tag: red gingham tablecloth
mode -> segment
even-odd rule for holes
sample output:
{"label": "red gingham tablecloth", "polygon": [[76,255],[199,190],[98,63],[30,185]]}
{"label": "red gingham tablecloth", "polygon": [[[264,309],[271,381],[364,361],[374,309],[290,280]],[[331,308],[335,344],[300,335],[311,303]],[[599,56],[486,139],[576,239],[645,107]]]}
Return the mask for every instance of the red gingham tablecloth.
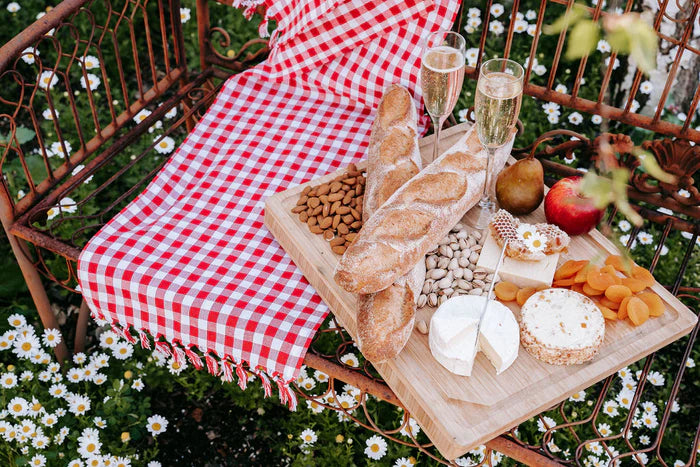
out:
{"label": "red gingham tablecloth", "polygon": [[235,370],[240,386],[245,388],[248,370],[261,378],[267,396],[271,391],[270,378],[278,385],[281,400],[293,409],[297,402],[288,385],[297,374],[314,333],[329,311],[263,224],[264,200],[274,193],[360,160],[365,154],[373,112],[386,86],[397,81],[412,90],[417,107],[422,102],[417,87],[422,39],[431,31],[451,28],[460,2],[447,0],[386,0],[381,2],[351,1],[291,0],[271,4],[267,17],[277,18],[281,29],[273,34],[277,39],[267,62],[229,79],[204,117],[146,189],[105,226],[88,244],[79,258],[78,273],[82,293],[95,318],[111,321],[114,329],[129,340],[155,347],[181,364],[188,362],[232,382]]}

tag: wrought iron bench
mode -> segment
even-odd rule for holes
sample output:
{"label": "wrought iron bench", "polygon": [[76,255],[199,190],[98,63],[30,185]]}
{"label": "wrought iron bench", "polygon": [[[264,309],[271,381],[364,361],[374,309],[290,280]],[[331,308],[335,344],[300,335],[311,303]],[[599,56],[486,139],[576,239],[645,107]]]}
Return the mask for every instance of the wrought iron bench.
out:
{"label": "wrought iron bench", "polygon": [[[51,307],[45,279],[76,293],[75,266],[82,246],[99,228],[141,190],[162,165],[175,139],[189,131],[211,102],[223,79],[263,59],[267,51],[266,41],[256,38],[242,45],[237,53],[222,53],[232,43],[227,31],[210,23],[210,3],[206,0],[196,0],[200,69],[192,70],[187,63],[179,0],[144,2],[137,0],[65,0],[0,49],[0,135],[0,168],[4,176],[0,188],[0,218],[44,326],[60,327]],[[699,284],[684,285],[682,281],[692,258],[700,228],[700,197],[693,178],[700,165],[700,151],[688,141],[700,142],[700,131],[690,127],[690,117],[681,126],[662,119],[662,110],[675,80],[685,49],[696,59],[700,52],[690,42],[700,3],[691,1],[672,18],[665,13],[668,2],[660,3],[654,25],[662,42],[678,47],[656,111],[652,117],[633,112],[632,106],[643,76],[638,72],[631,77],[631,89],[626,98],[612,104],[605,101],[613,77],[613,66],[605,68],[597,99],[582,98],[579,83],[584,75],[588,56],[579,61],[571,94],[554,91],[556,73],[562,59],[566,30],[559,35],[548,79],[543,83],[533,82],[533,67],[546,8],[572,8],[573,1],[541,0],[525,78],[526,95],[677,138],[644,142],[646,148],[656,155],[662,167],[680,177],[677,186],[651,183],[643,173],[636,171],[627,191],[647,223],[658,225],[662,232],[648,265],[653,272],[671,233],[678,230],[691,233],[674,276],[657,278],[697,310]],[[398,429],[387,429],[366,410],[367,395],[401,406],[393,391],[379,379],[368,363],[358,368],[342,363],[340,357],[353,343],[330,317],[307,354],[305,364],[329,375],[328,393],[335,393],[335,381],[348,383],[362,390],[355,408],[364,416],[358,418],[349,409],[322,403],[323,394],[312,395],[297,387],[300,396],[345,413],[354,421],[395,441],[417,447],[434,460],[445,462],[429,444],[396,436],[408,422],[407,415]],[[624,433],[605,438],[595,428],[605,396],[613,381],[613,375],[595,387],[598,393],[592,414],[584,419],[569,420],[562,403],[555,408],[566,422],[555,429],[569,431],[579,444],[573,461],[564,461],[547,447],[554,430],[547,430],[540,445],[532,445],[520,439],[514,429],[486,445],[521,462],[536,464],[580,463],[586,443],[621,438]],[[513,152],[519,158],[552,138],[562,140],[537,152],[546,167],[548,181],[581,172],[550,159],[576,153],[596,158],[596,144],[584,136],[563,130],[545,133],[530,145]],[[671,352],[678,368],[656,438],[648,447],[636,447],[625,438],[628,456],[645,452],[667,465],[661,445],[674,402],[684,384],[685,363],[697,338],[698,328]],[[89,311],[83,302],[71,325],[62,327],[77,352],[85,347]],[[485,49],[490,13],[485,15],[476,64],[467,68],[467,76],[474,81]],[[519,2],[515,0],[502,54],[509,57],[514,40],[514,25]],[[688,462],[695,463],[700,437],[700,425],[688,450]],[[676,24],[676,38],[661,31],[659,26],[666,15]],[[693,116],[700,100],[700,86],[691,96],[687,114]],[[318,343],[333,334],[336,345],[332,353]],[[644,381],[656,356],[652,355],[645,360],[640,380]],[[606,14],[600,2],[589,10],[594,20]],[[45,90],[48,86],[64,90],[56,103]],[[65,343],[56,348],[57,358],[64,359],[71,353]],[[640,383],[631,407],[637,407],[646,387]],[[641,228],[630,230],[629,249]],[[69,133],[75,135],[73,148],[62,136]],[[622,160],[636,170],[636,158]],[[610,211],[606,225],[614,223],[616,213]],[[155,141],[149,130],[162,126]],[[487,0],[483,12],[490,12],[492,1]],[[84,86],[75,90],[70,84],[80,81]],[[78,202],[71,201],[73,193],[80,193]],[[456,26],[463,24],[464,10]]]}

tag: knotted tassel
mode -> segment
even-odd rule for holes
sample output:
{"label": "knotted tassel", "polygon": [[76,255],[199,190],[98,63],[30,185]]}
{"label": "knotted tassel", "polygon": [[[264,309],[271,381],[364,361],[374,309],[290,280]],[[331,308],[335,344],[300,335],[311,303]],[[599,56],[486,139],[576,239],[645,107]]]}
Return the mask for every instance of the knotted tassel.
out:
{"label": "knotted tassel", "polygon": [[267,18],[264,18],[261,22],[258,29],[259,37],[262,38],[266,38],[270,37],[270,35],[268,27],[269,24]]}
{"label": "knotted tassel", "polygon": [[138,330],[138,333],[140,341],[142,348],[147,349],[151,349],[150,341],[147,334],[142,330]]}
{"label": "knotted tassel", "polygon": [[111,324],[111,328],[114,333],[118,335],[116,336],[124,337],[123,329],[118,325],[116,324]]}
{"label": "knotted tassel", "polygon": [[174,345],[172,346],[173,352],[173,356],[177,364],[182,365],[186,363],[186,356],[184,351],[181,347]]}
{"label": "knotted tassel", "polygon": [[256,373],[260,379],[264,390],[264,394],[265,398],[271,397],[272,391],[271,383],[268,377],[263,370],[260,370],[256,372]]}
{"label": "knotted tassel", "polygon": [[238,377],[238,384],[241,389],[244,390],[247,388],[247,375],[243,367],[242,362],[241,362],[236,365],[236,373]]}
{"label": "knotted tassel", "polygon": [[283,405],[287,405],[288,399],[288,392],[285,387],[285,385],[283,381],[280,376],[275,379],[278,389],[280,400]]}
{"label": "knotted tassel", "polygon": [[233,370],[231,364],[228,360],[222,360],[221,364],[222,370],[222,380],[226,382],[232,382],[233,380]]}
{"label": "knotted tassel", "polygon": [[295,394],[293,389],[288,385],[286,385],[285,388],[287,392],[288,396],[288,406],[290,411],[295,412],[297,408],[297,398]]}
{"label": "knotted tassel", "polygon": [[205,359],[208,371],[208,372],[214,376],[218,376],[219,372],[218,364],[215,358],[208,354],[207,353]]}
{"label": "knotted tassel", "polygon": [[162,341],[158,341],[156,342],[155,343],[155,348],[160,352],[166,356],[168,358],[172,357],[172,353],[170,347],[167,342]]}
{"label": "knotted tassel", "polygon": [[123,333],[124,337],[129,343],[134,344],[137,342],[137,339],[129,332],[128,327],[124,327],[123,329]]}
{"label": "knotted tassel", "polygon": [[190,362],[197,370],[201,370],[203,368],[203,364],[201,359],[199,355],[189,348],[188,348],[184,350]]}

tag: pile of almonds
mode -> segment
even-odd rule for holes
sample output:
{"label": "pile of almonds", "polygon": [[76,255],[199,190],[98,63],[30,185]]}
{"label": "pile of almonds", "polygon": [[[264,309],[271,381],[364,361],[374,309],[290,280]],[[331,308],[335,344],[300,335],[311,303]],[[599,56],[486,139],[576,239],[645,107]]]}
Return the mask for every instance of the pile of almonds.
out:
{"label": "pile of almonds", "polygon": [[341,256],[362,227],[362,218],[363,198],[366,179],[363,171],[358,170],[355,164],[350,164],[344,173],[331,181],[320,185],[305,187],[291,212],[297,214],[301,222],[306,223],[311,232],[320,235],[329,242],[333,252]]}
{"label": "pile of almonds", "polygon": [[457,224],[446,237],[441,240],[435,249],[427,253],[425,260],[426,268],[426,277],[418,303],[419,308],[428,305],[434,307],[440,305],[449,298],[459,295],[473,295],[486,296],[490,283],[494,279],[494,275],[481,268],[476,267],[483,244],[482,234],[478,231],[469,231],[461,224]]}

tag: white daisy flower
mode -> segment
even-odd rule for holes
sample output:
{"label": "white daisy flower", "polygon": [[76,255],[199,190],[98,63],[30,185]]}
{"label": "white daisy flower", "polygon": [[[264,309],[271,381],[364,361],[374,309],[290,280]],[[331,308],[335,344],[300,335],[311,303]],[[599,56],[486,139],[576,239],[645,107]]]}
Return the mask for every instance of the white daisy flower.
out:
{"label": "white daisy flower", "polygon": [[658,410],[658,408],[653,402],[649,401],[641,403],[641,407],[642,409],[645,413],[656,414]]}
{"label": "white daisy flower", "polygon": [[307,398],[306,403],[308,408],[314,413],[321,413],[326,408],[318,402],[314,400],[308,400]]}
{"label": "white daisy flower", "polygon": [[100,78],[96,75],[91,73],[87,73],[87,75],[80,78],[80,84],[83,89],[87,89],[94,90],[98,88],[101,83]]}
{"label": "white daisy flower", "polygon": [[93,383],[97,385],[101,385],[105,383],[107,381],[107,377],[103,374],[101,373],[94,373],[94,374],[91,379]]}
{"label": "white daisy flower", "polygon": [[481,12],[479,8],[471,7],[473,8],[469,8],[468,13],[468,17],[471,18],[480,18]]}
{"label": "white daisy flower", "polygon": [[42,434],[38,434],[40,435],[34,436],[32,442],[32,446],[36,449],[46,449],[50,443],[50,439],[46,436]]}
{"label": "white daisy flower", "polygon": [[298,385],[303,389],[309,391],[315,388],[316,386],[316,381],[312,378],[306,378]]}
{"label": "white daisy flower", "polygon": [[640,435],[639,438],[639,442],[644,445],[647,445],[651,443],[649,436],[645,435]]}
{"label": "white daisy flower", "polygon": [[677,413],[679,410],[680,412],[680,406],[676,399],[674,400],[672,404],[671,411],[673,413]]}
{"label": "white daisy flower", "polygon": [[24,416],[28,413],[29,408],[29,404],[27,400],[21,397],[13,397],[9,402],[7,406],[8,412],[16,418]]}
{"label": "white daisy flower", "polygon": [[12,342],[13,341],[8,340],[4,335],[0,337],[0,350],[7,350],[13,347]]}
{"label": "white daisy flower", "polygon": [[180,8],[180,15],[181,23],[183,24],[190,20],[191,18],[191,10],[188,8]]}
{"label": "white daisy flower", "polygon": [[353,353],[347,353],[340,358],[340,361],[346,365],[353,367],[358,367],[359,365],[359,361],[355,354]]}
{"label": "white daisy flower", "polygon": [[[612,69],[614,70],[620,67],[620,63],[619,59],[615,58],[615,60],[612,66]],[[610,62],[610,57],[606,57],[604,61],[605,65],[608,66],[609,66]]]}
{"label": "white daisy flower", "polygon": [[46,458],[44,455],[40,454],[35,454],[31,459],[29,465],[33,467],[42,467],[46,465]]}
{"label": "white daisy flower", "polygon": [[647,375],[647,379],[652,385],[657,386],[663,386],[665,382],[665,378],[664,377],[660,372],[656,371],[652,371]]}
{"label": "white daisy flower", "polygon": [[118,342],[118,337],[112,330],[108,330],[103,332],[100,336],[100,347],[112,349]]}
{"label": "white daisy flower", "polygon": [[174,150],[175,144],[175,140],[168,136],[164,136],[161,140],[158,135],[154,140],[154,142],[158,141],[155,146],[156,153],[164,154],[168,154]]}
{"label": "white daisy flower", "polygon": [[97,437],[90,436],[86,437],[79,437],[79,445],[77,451],[80,456],[84,458],[90,458],[88,457],[99,455],[102,444]]}
{"label": "white daisy flower", "polygon": [[550,440],[547,444],[547,447],[551,453],[557,453],[561,451],[561,449],[555,444],[554,440]]}
{"label": "white daisy flower", "polygon": [[90,55],[88,55],[81,59],[81,61],[86,70],[90,70],[101,67],[100,66],[100,62],[98,58],[94,56]]}
{"label": "white daisy flower", "polygon": [[557,84],[557,85],[554,90],[557,92],[566,94],[567,92],[568,94],[568,89],[566,85],[562,84]]}
{"label": "white daisy flower", "polygon": [[534,69],[532,69],[537,76],[543,76],[547,71],[546,67],[544,65],[540,64],[537,65],[532,68]]}
{"label": "white daisy flower", "polygon": [[616,417],[619,413],[618,409],[619,405],[615,401],[609,400],[604,403],[603,410],[604,413],[611,417]]}
{"label": "white daisy flower", "polygon": [[138,378],[133,381],[131,387],[137,391],[140,392],[145,386],[141,379],[142,378]]}
{"label": "white daisy flower", "polygon": [[84,377],[83,370],[79,368],[72,368],[67,372],[66,376],[69,382],[76,383],[83,381]]}
{"label": "white daisy flower", "polygon": [[537,13],[533,10],[527,10],[525,14],[525,18],[530,21],[535,19],[537,17]]}
{"label": "white daisy flower", "polygon": [[42,416],[41,421],[42,424],[48,427],[52,427],[54,425],[58,422],[58,418],[55,414],[47,413]]}
{"label": "white daisy flower", "polygon": [[471,32],[476,29],[480,27],[483,21],[479,18],[470,18],[467,20],[467,24],[465,28],[471,28],[472,30]]}
{"label": "white daisy flower", "polygon": [[149,127],[148,131],[149,133],[153,133],[157,130],[162,128],[163,126],[163,124],[161,120],[157,120],[151,127]]}
{"label": "white daisy flower", "polygon": [[337,397],[337,406],[342,407],[346,412],[351,413],[355,410],[357,403],[354,397],[348,394],[342,394]]}
{"label": "white daisy flower", "polygon": [[[414,464],[408,459],[410,458],[401,457],[403,458],[398,458],[393,465],[393,467],[413,467]],[[470,464],[465,464],[459,463],[463,460],[466,461],[466,459],[464,458],[459,458],[454,460],[457,465],[468,465]]]}
{"label": "white daisy flower", "polygon": [[639,91],[643,94],[647,94],[648,95],[652,92],[653,88],[653,84],[649,80],[645,80],[645,81],[641,83],[639,87]]}
{"label": "white daisy flower", "polygon": [[493,3],[490,9],[491,16],[492,15],[495,17],[500,17],[504,12],[505,11],[503,5],[498,3]]}
{"label": "white daisy flower", "polygon": [[124,457],[116,457],[115,460],[115,466],[113,467],[130,467],[132,462],[128,459]]}
{"label": "white daisy flower", "polygon": [[31,356],[30,359],[33,362],[39,364],[48,364],[50,361],[50,357],[47,353],[42,350],[40,350]]}
{"label": "white daisy flower", "polygon": [[11,13],[15,13],[19,11],[21,8],[21,6],[16,2],[11,2],[6,6],[7,10]]}
{"label": "white daisy flower", "polygon": [[35,61],[36,57],[40,55],[39,51],[34,49],[34,47],[26,47],[22,52],[21,58],[25,63],[30,64],[30,65],[35,63]]}
{"label": "white daisy flower", "polygon": [[47,347],[52,348],[59,344],[62,340],[62,338],[59,330],[55,329],[44,329],[42,341]]}
{"label": "white daisy flower", "polygon": [[133,353],[134,349],[133,350],[133,345],[127,342],[119,342],[114,345],[113,352],[113,356],[117,359],[121,360],[125,360],[130,357]]}
{"label": "white daisy flower", "polygon": [[170,373],[174,375],[178,375],[185,369],[187,365],[184,361],[180,362],[176,362],[175,358],[171,357],[168,362],[168,368]]}
{"label": "white daisy flower", "polygon": [[44,70],[37,78],[39,87],[44,90],[50,90],[58,83],[58,78],[55,73],[51,70]]}
{"label": "white daisy flower", "polygon": [[593,115],[591,118],[591,122],[597,125],[599,125],[601,122],[602,124],[603,119],[600,115]]}
{"label": "white daisy flower", "polygon": [[637,100],[633,100],[631,106],[630,105],[630,110],[631,112],[635,112],[640,108],[640,104]]}
{"label": "white daisy flower", "polygon": [[318,382],[323,383],[328,381],[328,375],[323,372],[317,369],[314,373],[314,377]]}
{"label": "white daisy flower", "polygon": [[[75,176],[82,171],[85,167],[84,165],[80,164],[79,164],[72,170],[71,175]],[[93,178],[95,176],[93,175],[88,176],[83,182],[85,184],[89,183]]]}
{"label": "white daisy flower", "polygon": [[576,402],[582,402],[586,400],[586,394],[585,390],[581,390],[569,396],[569,401]]}
{"label": "white daisy flower", "polygon": [[685,122],[686,118],[687,120],[687,115],[685,113],[681,112],[679,112],[676,116],[680,121]]}
{"label": "white daisy flower", "polygon": [[178,110],[177,107],[173,107],[165,113],[164,117],[169,120],[173,118],[177,115]]}
{"label": "white daisy flower", "polygon": [[528,237],[525,241],[527,247],[530,251],[535,252],[543,251],[546,247],[547,241],[546,237],[538,232],[533,232],[529,239]]}
{"label": "white daisy flower", "polygon": [[49,394],[55,398],[59,398],[63,397],[66,393],[67,389],[65,385],[61,383],[57,383],[59,384],[53,384],[49,389]]}
{"label": "white daisy flower", "polygon": [[535,36],[536,30],[536,25],[534,24],[530,24],[527,29],[527,34],[533,37]]}
{"label": "white daisy flower", "polygon": [[466,122],[468,118],[468,115],[469,109],[460,109],[462,110],[458,111],[458,120],[461,122]]}
{"label": "white daisy flower", "polygon": [[496,35],[501,35],[504,31],[505,30],[503,25],[500,21],[496,20],[495,20],[489,23],[489,31],[495,34]]}
{"label": "white daisy flower", "polygon": [[137,113],[133,118],[133,120],[136,124],[140,123],[150,115],[151,113],[148,109],[143,109]]}
{"label": "white daisy flower", "polygon": [[477,48],[471,48],[466,51],[466,54],[467,64],[472,67],[476,65],[478,58],[479,53],[479,49]]}
{"label": "white daisy flower", "polygon": [[0,377],[0,385],[2,388],[9,389],[15,387],[17,384],[18,378],[14,373],[9,372],[3,373]]}
{"label": "white daisy flower", "polygon": [[679,189],[677,194],[684,198],[688,198],[690,197],[690,193],[688,190],[684,189]]}
{"label": "white daisy flower", "polygon": [[26,436],[30,436],[32,433],[36,432],[37,427],[36,426],[31,420],[25,419],[20,422],[19,426],[19,430],[20,434],[22,434]]}
{"label": "white daisy flower", "polygon": [[606,41],[602,39],[600,40],[599,40],[596,47],[599,52],[603,53],[607,53],[611,52],[611,48],[610,44]]}
{"label": "white daisy flower", "polygon": [[71,154],[72,148],[71,144],[67,141],[63,141],[63,145],[61,142],[56,142],[52,143],[50,148],[51,152],[49,156],[50,157],[56,156],[62,159]]}
{"label": "white daisy flower", "polygon": [[38,338],[32,334],[27,334],[25,335],[20,335],[15,339],[14,346],[14,353],[21,358],[30,358],[41,351],[40,342]]}
{"label": "white daisy flower", "polygon": [[323,401],[328,405],[334,407],[338,406],[337,405],[336,394],[335,396],[333,392],[330,392],[323,397]]}
{"label": "white daisy flower", "polygon": [[555,114],[551,114],[547,116],[547,120],[552,124],[557,124],[559,121],[559,116]]}
{"label": "white daisy flower", "polygon": [[637,237],[636,237],[639,242],[644,245],[648,245],[652,243],[653,239],[652,235],[646,232],[643,231],[638,233]]}
{"label": "white daisy flower", "polygon": [[34,376],[32,372],[28,370],[24,371],[20,374],[20,380],[24,382],[27,382],[32,381]]}
{"label": "white daisy flower", "polygon": [[408,422],[401,429],[399,433],[407,437],[413,436],[414,438],[420,433],[421,429],[417,422],[412,417],[408,417]]}
{"label": "white daisy flower", "polygon": [[76,415],[83,415],[89,410],[91,406],[91,402],[89,398],[85,396],[79,395],[73,395],[68,402],[69,404],[69,411]]}
{"label": "white daisy flower", "polygon": [[599,455],[603,453],[603,448],[600,443],[600,442],[595,442],[586,443],[585,448],[589,451]]}
{"label": "white daisy flower", "polygon": [[74,459],[67,464],[67,467],[84,467],[82,460],[78,459]]}
{"label": "white daisy flower", "polygon": [[626,220],[622,220],[618,222],[618,227],[620,231],[625,232],[629,231],[631,227],[631,224]]}
{"label": "white daisy flower", "polygon": [[519,33],[523,33],[527,32],[527,27],[528,29],[529,25],[527,21],[521,19],[517,19],[514,24],[514,32]]}
{"label": "white daisy flower", "polygon": [[[627,246],[630,239],[630,235],[626,234],[619,237],[619,240],[622,245],[626,247]],[[637,244],[637,240],[635,238],[630,246],[631,250],[635,248]]]}
{"label": "white daisy flower", "polygon": [[166,431],[169,421],[163,417],[159,415],[153,415],[148,418],[146,427],[149,432],[154,436],[162,433]]}
{"label": "white daisy flower", "polygon": [[306,429],[301,432],[300,437],[303,441],[303,443],[308,445],[313,444],[317,441],[318,438],[315,432],[311,429]]}
{"label": "white daisy flower", "polygon": [[[26,320],[24,316],[20,314],[16,313],[15,314],[11,314],[8,318],[8,322],[12,327],[17,328],[22,327],[27,325]],[[11,340],[15,338],[10,339]]]}
{"label": "white daisy flower", "polygon": [[673,465],[673,467],[685,467],[686,465],[686,463],[684,461],[680,460],[676,460]]}
{"label": "white daisy flower", "polygon": [[694,368],[696,365],[694,359],[693,359],[689,357],[686,362],[686,368]]}
{"label": "white daisy flower", "polygon": [[556,426],[557,424],[555,420],[547,416],[544,416],[540,418],[538,417],[537,423],[538,431],[542,432],[546,432],[547,430],[552,428]]}
{"label": "white daisy flower", "polygon": [[597,426],[598,431],[602,437],[606,437],[611,435],[612,433],[611,429],[609,424],[602,423]]}
{"label": "white daisy flower", "polygon": [[646,413],[642,415],[641,419],[643,424],[648,428],[653,429],[657,427],[658,425],[658,420],[656,415],[654,414]]}
{"label": "white daisy flower", "polygon": [[544,110],[547,115],[560,115],[560,105],[553,102],[548,102],[542,105],[542,109]]}
{"label": "white daisy flower", "polygon": [[375,460],[379,460],[386,455],[387,449],[387,444],[385,440],[381,437],[377,435],[373,435],[373,436],[366,440],[366,447],[364,451],[365,455],[369,458]]}
{"label": "white daisy flower", "polygon": [[582,115],[578,112],[574,112],[568,116],[568,121],[573,124],[575,125],[579,125],[583,120],[583,119]]}

